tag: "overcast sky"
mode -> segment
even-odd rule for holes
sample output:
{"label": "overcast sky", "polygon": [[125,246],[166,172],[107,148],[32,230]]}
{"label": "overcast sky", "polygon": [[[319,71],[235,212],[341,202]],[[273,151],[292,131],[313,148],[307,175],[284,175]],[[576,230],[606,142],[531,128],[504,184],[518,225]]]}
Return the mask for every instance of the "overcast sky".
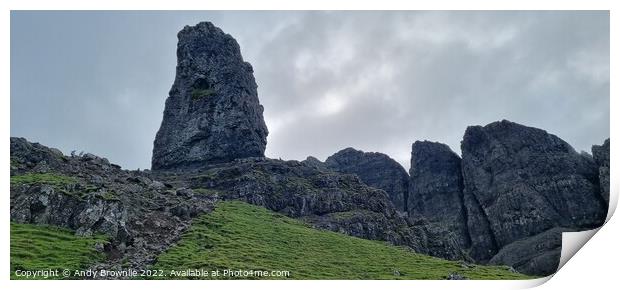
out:
{"label": "overcast sky", "polygon": [[154,136],[161,122],[165,101],[174,78],[176,59],[176,34],[183,26],[209,20],[238,40],[245,60],[253,65],[269,134],[266,155],[273,158],[302,160],[310,154],[322,159],[345,147],[386,153],[409,169],[411,142],[424,139],[446,143],[458,154],[465,127],[505,119],[544,129],[567,141],[578,150],[590,151],[591,144],[600,144],[609,134],[609,12],[11,12],[11,136],[18,136],[60,149],[67,154],[73,150],[95,153],[128,169],[149,168]]}

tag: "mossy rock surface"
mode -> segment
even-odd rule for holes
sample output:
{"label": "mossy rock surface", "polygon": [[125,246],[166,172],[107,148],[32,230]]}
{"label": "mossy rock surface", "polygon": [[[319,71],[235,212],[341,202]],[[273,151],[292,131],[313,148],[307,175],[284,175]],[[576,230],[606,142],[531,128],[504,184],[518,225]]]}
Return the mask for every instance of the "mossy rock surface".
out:
{"label": "mossy rock surface", "polygon": [[191,93],[191,96],[193,100],[197,100],[209,97],[215,94],[215,92],[213,89],[209,88],[205,89],[193,89]]}

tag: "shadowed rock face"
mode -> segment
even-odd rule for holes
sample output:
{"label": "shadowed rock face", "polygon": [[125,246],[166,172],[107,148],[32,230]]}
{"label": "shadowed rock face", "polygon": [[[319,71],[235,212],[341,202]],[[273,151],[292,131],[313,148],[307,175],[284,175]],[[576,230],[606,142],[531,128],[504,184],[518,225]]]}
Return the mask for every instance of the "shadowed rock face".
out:
{"label": "shadowed rock face", "polygon": [[454,233],[460,246],[464,248],[468,247],[470,243],[462,194],[461,158],[444,144],[426,141],[416,141],[412,146],[412,151],[408,203],[409,215],[413,217],[422,217],[426,219],[432,224],[442,225]]}
{"label": "shadowed rock face", "polygon": [[396,208],[402,212],[406,211],[406,201],[408,189],[408,175],[404,168],[397,162],[386,155],[381,153],[368,152],[368,153],[350,148],[346,148],[327,158],[325,164],[327,168],[341,173],[354,174],[358,176],[365,184],[386,191],[390,199]]}
{"label": "shadowed rock face", "polygon": [[209,22],[202,22],[194,26],[187,26],[178,33],[177,60],[176,77],[165,106],[163,121],[155,139],[152,160],[152,169],[189,169],[202,167],[206,164],[226,162],[239,158],[254,157],[263,157],[268,131],[263,119],[263,108],[259,103],[256,84],[251,65],[243,61],[238,43],[230,35],[226,34]]}
{"label": "shadowed rock face", "polygon": [[467,128],[462,144],[462,166],[464,181],[464,197],[468,215],[468,224],[472,245],[471,256],[478,261],[486,261],[499,249],[515,241],[535,235],[555,227],[564,227],[576,229],[593,228],[602,224],[606,215],[606,205],[599,193],[598,174],[598,167],[591,158],[579,154],[568,144],[559,138],[542,130],[521,125],[507,121],[502,121],[483,126],[472,126]]}
{"label": "shadowed rock face", "polygon": [[599,167],[599,183],[601,195],[605,201],[607,206],[609,205],[610,185],[610,179],[609,175],[610,169],[610,140],[609,138],[605,140],[604,145],[596,145],[592,146],[593,157],[595,161]]}

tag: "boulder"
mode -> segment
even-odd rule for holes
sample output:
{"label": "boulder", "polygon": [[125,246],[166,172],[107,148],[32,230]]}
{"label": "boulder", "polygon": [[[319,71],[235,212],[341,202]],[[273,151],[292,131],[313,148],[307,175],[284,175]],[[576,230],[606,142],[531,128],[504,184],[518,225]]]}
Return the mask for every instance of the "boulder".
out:
{"label": "boulder", "polygon": [[259,103],[252,66],[243,60],[238,43],[232,37],[208,22],[202,22],[194,26],[186,26],[178,34],[176,78],[166,101],[162,123],[154,142],[152,161],[152,170],[167,170],[199,168],[209,164],[227,162],[239,158],[264,156],[268,131],[263,118],[263,108]]}
{"label": "boulder", "polygon": [[397,162],[385,154],[372,152],[365,152],[350,148],[346,148],[327,158],[325,165],[327,168],[337,172],[356,175],[367,185],[383,190],[388,193],[390,200],[399,211],[403,212],[407,212],[406,203],[408,188],[409,176],[403,167]]}

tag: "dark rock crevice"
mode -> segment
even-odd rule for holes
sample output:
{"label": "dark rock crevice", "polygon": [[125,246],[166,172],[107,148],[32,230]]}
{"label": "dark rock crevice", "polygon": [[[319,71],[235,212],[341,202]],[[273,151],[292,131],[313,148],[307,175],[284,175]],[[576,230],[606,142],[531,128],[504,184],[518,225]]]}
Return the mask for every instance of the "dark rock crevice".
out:
{"label": "dark rock crevice", "polygon": [[461,205],[461,219],[466,222],[465,223],[466,227],[463,227],[464,241],[464,245],[463,243],[464,248],[470,248],[472,244],[471,234],[467,225],[469,221],[469,214],[466,205],[465,206],[464,186],[462,178],[461,179],[459,185],[459,201]]}
{"label": "dark rock crevice", "polygon": [[[469,239],[471,241],[470,256],[475,260],[481,262],[487,262],[492,256],[496,254],[499,248],[497,240],[494,232],[490,225],[491,223],[489,216],[481,205],[477,197],[473,194],[468,194],[470,202],[465,206],[469,209],[467,219]],[[480,233],[476,236],[472,236],[472,233]]]}

